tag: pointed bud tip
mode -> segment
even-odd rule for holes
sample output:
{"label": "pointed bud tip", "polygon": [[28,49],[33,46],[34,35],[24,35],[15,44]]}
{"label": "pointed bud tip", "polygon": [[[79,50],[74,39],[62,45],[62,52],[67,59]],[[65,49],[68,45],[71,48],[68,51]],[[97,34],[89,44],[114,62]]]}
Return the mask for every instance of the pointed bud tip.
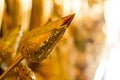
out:
{"label": "pointed bud tip", "polygon": [[68,25],[69,27],[69,25],[73,19],[75,15],[76,14],[71,14],[67,16],[62,18],[63,20],[63,24],[61,25]]}

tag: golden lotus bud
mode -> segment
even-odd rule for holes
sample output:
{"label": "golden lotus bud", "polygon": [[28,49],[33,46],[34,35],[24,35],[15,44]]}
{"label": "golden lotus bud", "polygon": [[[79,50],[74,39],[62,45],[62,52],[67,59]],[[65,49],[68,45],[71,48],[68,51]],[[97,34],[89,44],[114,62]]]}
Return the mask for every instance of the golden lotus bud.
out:
{"label": "golden lotus bud", "polygon": [[[35,63],[37,63],[41,61],[46,58],[57,44],[60,39],[61,39],[70,23],[71,23],[72,20],[74,15],[70,15],[66,17],[65,17],[60,20],[54,22],[50,24],[43,26],[44,30],[43,32],[42,29],[43,28],[38,28],[33,30],[24,37],[23,38],[21,41],[19,48],[21,53],[22,53],[22,56],[29,61]],[[60,24],[55,24],[58,23]],[[57,26],[59,27],[54,27]]]}

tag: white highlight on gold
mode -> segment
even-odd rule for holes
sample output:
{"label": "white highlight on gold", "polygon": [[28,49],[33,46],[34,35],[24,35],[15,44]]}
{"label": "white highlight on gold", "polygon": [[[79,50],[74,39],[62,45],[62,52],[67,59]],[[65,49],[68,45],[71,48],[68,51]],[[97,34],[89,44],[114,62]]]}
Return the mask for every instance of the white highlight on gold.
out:
{"label": "white highlight on gold", "polygon": [[42,22],[43,20],[42,24],[44,24],[46,20],[47,21],[49,19],[53,10],[53,0],[44,0],[43,5],[44,5],[43,8],[43,15]]}
{"label": "white highlight on gold", "polygon": [[27,32],[29,30],[29,26],[31,14],[32,4],[32,0],[20,0],[21,14],[21,27],[20,25],[21,29],[19,33],[19,36],[18,36],[15,44],[14,47],[15,50],[13,56],[17,55],[16,54],[19,43],[24,32]]}
{"label": "white highlight on gold", "polygon": [[82,6],[82,0],[72,0],[72,5],[71,3],[72,7],[72,12],[76,13],[80,12],[80,10]]}
{"label": "white highlight on gold", "polygon": [[72,0],[63,0],[63,1],[62,5],[63,3],[62,7],[64,8],[62,8],[63,12],[63,15],[66,15],[71,13],[72,5]]}
{"label": "white highlight on gold", "polygon": [[63,0],[62,3],[63,16],[64,15],[66,15],[72,13],[80,13],[80,9],[81,11],[83,1],[81,0]]}
{"label": "white highlight on gold", "polygon": [[3,17],[4,7],[4,0],[0,0],[0,32],[1,30],[1,26]]}
{"label": "white highlight on gold", "polygon": [[55,0],[55,4],[59,5],[60,7],[62,4],[63,0]]}
{"label": "white highlight on gold", "polygon": [[32,4],[32,0],[20,0],[21,10],[22,19],[21,20],[21,30],[24,32],[26,32],[29,28],[30,19],[31,15]]}

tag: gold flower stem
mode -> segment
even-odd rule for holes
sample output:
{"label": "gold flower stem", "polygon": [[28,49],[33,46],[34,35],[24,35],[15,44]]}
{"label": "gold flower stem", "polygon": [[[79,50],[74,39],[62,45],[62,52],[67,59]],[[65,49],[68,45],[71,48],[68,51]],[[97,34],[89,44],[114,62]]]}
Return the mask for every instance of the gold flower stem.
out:
{"label": "gold flower stem", "polygon": [[0,80],[3,80],[6,76],[18,63],[24,59],[20,53],[19,53],[16,58],[15,58],[13,62],[7,69],[8,70],[4,70],[6,71],[0,76]]}

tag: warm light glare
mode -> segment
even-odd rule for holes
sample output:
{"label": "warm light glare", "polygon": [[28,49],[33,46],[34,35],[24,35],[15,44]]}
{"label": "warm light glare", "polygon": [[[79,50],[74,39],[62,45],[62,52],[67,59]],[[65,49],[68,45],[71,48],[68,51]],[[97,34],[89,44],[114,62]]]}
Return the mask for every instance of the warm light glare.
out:
{"label": "warm light glare", "polygon": [[72,0],[72,12],[76,13],[80,12],[80,10],[82,6],[82,0]]}
{"label": "warm light glare", "polygon": [[71,13],[71,9],[72,5],[71,0],[63,0],[63,15],[67,15],[67,14]]}
{"label": "warm light glare", "polygon": [[120,1],[108,1],[107,3],[106,1],[105,10],[105,18],[107,27],[105,28],[106,30],[107,40],[107,44],[113,44],[117,42],[119,42],[119,36],[120,22],[120,11],[118,9],[120,6]]}
{"label": "warm light glare", "polygon": [[120,9],[119,11],[120,5],[120,1],[116,1],[112,0],[105,3],[106,4],[105,7],[105,16],[107,28],[106,26],[106,33],[107,37],[106,42],[110,47],[109,46],[109,51],[108,55],[109,53],[108,62],[107,69],[105,73],[105,77],[104,80],[120,80],[120,75],[119,77],[120,71],[120,61],[119,63],[120,59]]}
{"label": "warm light glare", "polygon": [[[106,35],[105,46],[104,45],[105,50],[104,52],[107,57],[103,57],[103,59],[102,59],[100,64],[97,70],[95,77],[96,79],[93,80],[120,80],[120,9],[119,11],[120,5],[120,1],[118,0],[117,1],[111,0],[107,0],[109,1],[105,1],[104,8],[105,6],[105,17],[106,25],[104,29],[105,35]],[[106,64],[101,64],[103,63],[108,63]],[[102,75],[101,73],[102,70]]]}

